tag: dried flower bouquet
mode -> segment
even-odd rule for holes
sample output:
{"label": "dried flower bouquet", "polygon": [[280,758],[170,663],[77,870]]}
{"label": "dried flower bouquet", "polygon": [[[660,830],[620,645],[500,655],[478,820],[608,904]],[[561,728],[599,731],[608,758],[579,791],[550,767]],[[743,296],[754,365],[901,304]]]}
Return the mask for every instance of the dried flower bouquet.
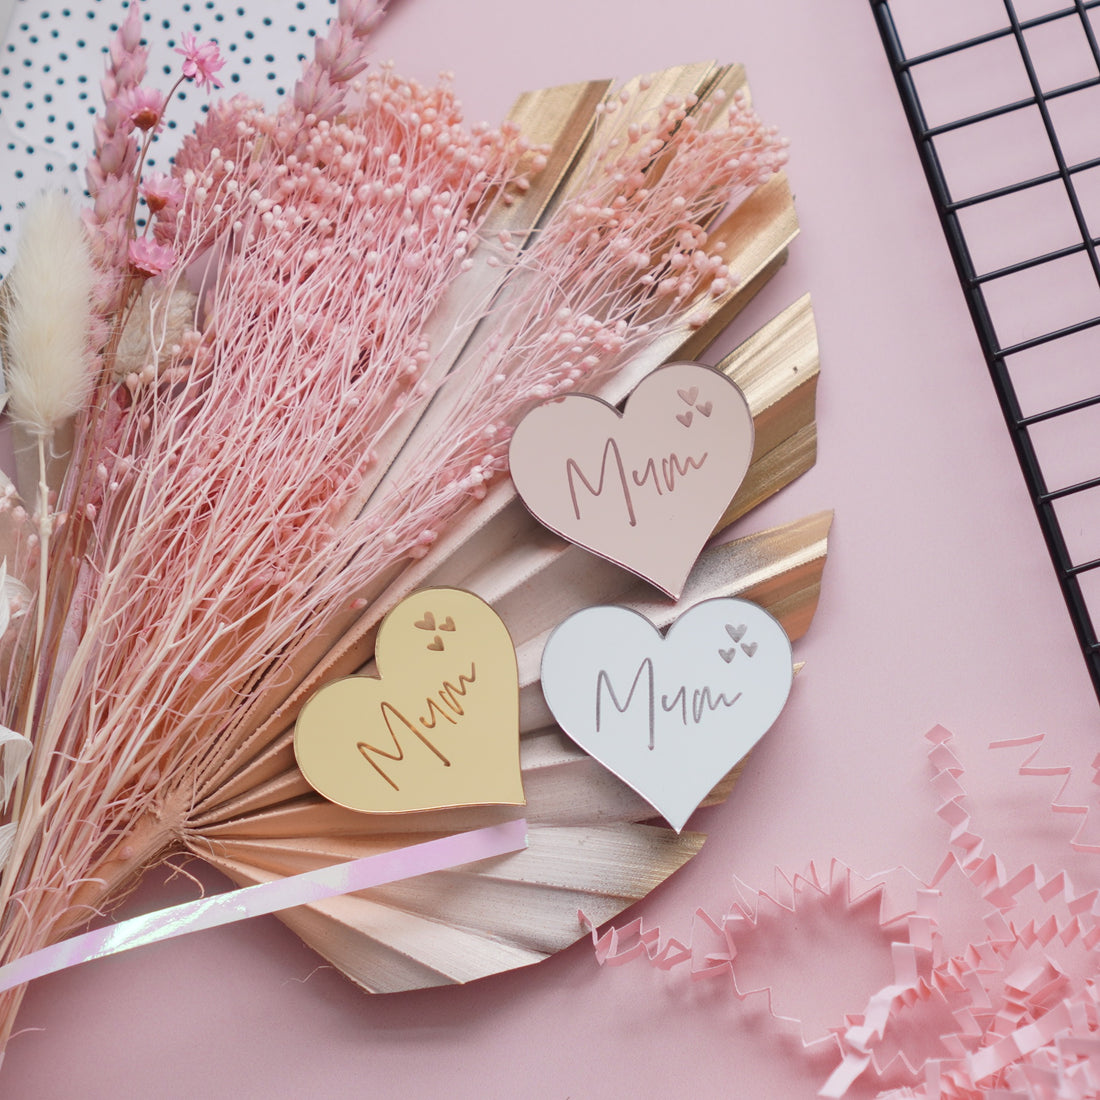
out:
{"label": "dried flower bouquet", "polygon": [[[780,264],[795,230],[781,140],[753,114],[740,68],[689,65],[614,89],[603,81],[524,95],[500,128],[466,125],[449,83],[426,88],[366,62],[365,48],[382,10],[366,0],[345,0],[288,100],[272,111],[240,97],[217,101],[176,153],[171,176],[142,171],[172,98],[146,86],[140,10],[132,2],[112,46],[87,180],[92,204],[78,217],[64,197],[46,196],[29,210],[14,270],[3,286],[3,365],[23,476],[3,491],[3,818],[0,827],[0,963],[66,936],[109,905],[146,865],[186,848],[247,884],[499,819],[500,810],[477,809],[380,820],[329,805],[310,791],[295,768],[289,738],[297,707],[325,679],[369,667],[378,620],[405,593],[425,583],[461,584],[491,601],[507,622],[520,655],[522,751],[531,847],[521,854],[285,913],[289,925],[368,989],[387,990],[461,981],[537,960],[579,937],[578,906],[602,921],[645,893],[694,854],[704,838],[643,823],[649,808],[560,737],[542,703],[536,676],[542,638],[568,611],[598,599],[628,602],[666,623],[678,609],[613,568],[539,531],[514,499],[505,464],[510,428],[536,400],[581,390],[617,400],[663,360],[697,354]],[[721,365],[745,388],[758,425],[754,465],[723,526],[813,464],[816,344],[808,302],[798,302]],[[823,514],[705,552],[679,605],[736,591],[769,607],[797,637],[815,608],[829,517]],[[183,36],[181,78],[219,87],[218,47]],[[22,994],[14,990],[0,1007],[0,1041],[7,1038]]]}

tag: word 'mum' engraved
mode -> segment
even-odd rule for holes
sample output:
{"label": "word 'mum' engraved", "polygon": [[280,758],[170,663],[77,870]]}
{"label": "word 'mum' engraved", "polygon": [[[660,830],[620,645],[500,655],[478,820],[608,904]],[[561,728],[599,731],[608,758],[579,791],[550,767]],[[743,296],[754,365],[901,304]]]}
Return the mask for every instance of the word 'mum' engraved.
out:
{"label": "word 'mum' engraved", "polygon": [[405,754],[395,726],[402,727],[414,736],[439,759],[444,767],[451,767],[451,762],[430,739],[425,731],[434,730],[442,719],[455,726],[465,713],[461,701],[466,695],[469,685],[476,681],[476,665],[472,662],[469,677],[459,674],[457,685],[445,680],[437,693],[438,700],[430,694],[426,698],[427,714],[412,720],[386,700],[380,703],[380,713],[392,741],[393,751],[363,741],[357,742],[357,749],[378,775],[396,791],[400,790],[398,783],[385,771],[376,758],[396,762],[404,761]]}
{"label": "word 'mum' engraved", "polygon": [[[620,702],[607,671],[600,668],[596,677],[595,728],[599,733],[604,717],[603,702],[605,691],[612,707],[620,714],[626,714],[632,705],[640,684],[644,686],[639,709],[645,711],[648,734],[648,749],[654,750],[657,707],[652,658],[644,658],[631,682],[624,701]],[[708,713],[734,706],[741,697],[741,691],[730,697],[721,692],[713,694],[709,686],[689,690],[682,684],[671,697],[663,692],[660,697],[660,708],[665,713],[678,712],[683,726],[698,725]]]}
{"label": "word 'mum' engraved", "polygon": [[[649,458],[641,469],[633,468],[628,476],[616,439],[609,437],[604,446],[598,477],[594,483],[584,474],[575,458],[566,458],[565,472],[575,519],[581,520],[581,504],[578,495],[578,482],[591,497],[599,498],[608,489],[621,496],[627,515],[629,526],[634,527],[637,523],[631,486],[640,489],[649,484],[658,496],[675,491],[680,481],[692,470],[700,470],[707,459],[709,451],[697,457],[689,456],[682,458],[674,452],[661,459]],[[609,464],[612,481],[609,485]]]}

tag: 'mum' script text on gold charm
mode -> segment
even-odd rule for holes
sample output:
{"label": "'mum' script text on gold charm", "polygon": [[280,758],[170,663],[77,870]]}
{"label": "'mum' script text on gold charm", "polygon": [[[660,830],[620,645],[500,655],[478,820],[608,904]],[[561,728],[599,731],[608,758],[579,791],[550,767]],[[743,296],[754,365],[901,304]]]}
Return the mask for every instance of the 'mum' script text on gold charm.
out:
{"label": "'mum' script text on gold charm", "polygon": [[436,756],[444,767],[450,767],[451,761],[433,742],[425,731],[435,730],[441,719],[456,727],[465,714],[462,703],[470,685],[476,681],[476,664],[471,661],[469,677],[459,673],[457,685],[446,679],[437,693],[439,702],[430,694],[425,698],[427,714],[418,716],[415,722],[387,700],[380,702],[380,713],[393,743],[393,752],[360,740],[357,747],[361,755],[371,766],[395,791],[400,789],[399,784],[385,771],[376,758],[397,762],[403,761],[405,757],[396,725],[412,734]]}

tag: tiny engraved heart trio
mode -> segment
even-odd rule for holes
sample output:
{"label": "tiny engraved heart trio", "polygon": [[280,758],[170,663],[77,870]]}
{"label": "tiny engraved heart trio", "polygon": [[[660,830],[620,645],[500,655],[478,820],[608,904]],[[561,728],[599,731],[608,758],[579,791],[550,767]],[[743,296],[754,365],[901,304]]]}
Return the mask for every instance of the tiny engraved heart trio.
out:
{"label": "tiny engraved heart trio", "polygon": [[[414,626],[418,629],[431,632],[436,630],[436,621],[434,615],[430,611],[425,614],[424,618],[415,622]],[[437,634],[426,647],[429,651],[443,651],[444,647],[441,636]],[[452,633],[455,629],[453,618],[449,616],[439,624],[439,630]]]}

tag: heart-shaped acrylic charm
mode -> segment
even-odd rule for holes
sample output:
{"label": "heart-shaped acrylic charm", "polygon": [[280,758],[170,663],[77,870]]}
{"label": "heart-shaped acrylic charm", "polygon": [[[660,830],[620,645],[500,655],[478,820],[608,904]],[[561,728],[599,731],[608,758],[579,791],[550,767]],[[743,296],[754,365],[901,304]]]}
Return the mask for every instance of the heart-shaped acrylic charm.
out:
{"label": "heart-shaped acrylic charm", "polygon": [[741,484],[752,458],[754,431],[751,413],[741,390],[720,371],[695,363],[674,363],[652,372],[634,389],[622,413],[595,396],[571,395],[547,401],[531,410],[517,425],[509,447],[510,474],[524,504],[541,523],[565,538],[644,577],[670,596],[678,597],[699,552]]}
{"label": "heart-shaped acrylic charm", "polygon": [[515,650],[505,625],[488,604],[467,591],[429,587],[409,595],[382,620],[376,643],[377,677],[351,676],[324,686],[308,700],[295,723],[294,754],[305,778],[324,798],[356,811],[396,813],[469,805],[524,804],[518,749],[518,682]]}
{"label": "heart-shaped acrylic charm", "polygon": [[557,722],[576,743],[645,798],[678,832],[709,791],[770,729],[786,702],[793,678],[792,647],[780,623],[758,606],[733,597],[703,601],[682,614],[663,637],[647,619],[628,608],[609,606],[586,608],[566,619],[547,639],[541,666],[542,691]]}

